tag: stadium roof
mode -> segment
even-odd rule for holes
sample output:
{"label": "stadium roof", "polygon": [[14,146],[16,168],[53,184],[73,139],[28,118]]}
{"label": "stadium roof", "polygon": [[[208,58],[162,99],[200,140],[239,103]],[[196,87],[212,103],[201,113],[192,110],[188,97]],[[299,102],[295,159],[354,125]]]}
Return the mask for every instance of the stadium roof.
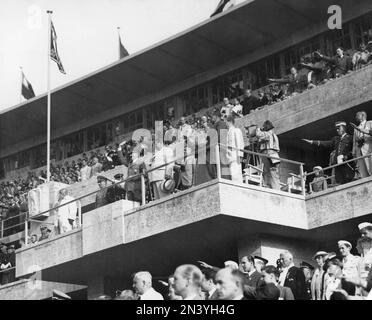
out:
{"label": "stadium roof", "polygon": [[[73,122],[77,122],[90,114],[96,114],[143,97],[204,72],[264,46],[278,39],[287,37],[292,33],[323,21],[327,22],[327,8],[334,2],[331,0],[251,0],[243,3],[230,10],[218,15],[168,39],[58,88],[52,91],[52,131],[59,128],[65,128]],[[4,150],[11,146],[34,137],[46,133],[46,94],[42,94],[26,102],[8,109],[0,113],[0,150]],[[367,0],[348,1],[343,0],[339,3],[343,8],[349,8]]]}

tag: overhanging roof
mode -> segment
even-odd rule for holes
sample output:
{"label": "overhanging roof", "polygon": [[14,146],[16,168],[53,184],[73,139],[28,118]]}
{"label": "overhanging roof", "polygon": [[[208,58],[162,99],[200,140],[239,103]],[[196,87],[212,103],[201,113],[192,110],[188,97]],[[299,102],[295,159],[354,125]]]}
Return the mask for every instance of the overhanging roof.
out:
{"label": "overhanging roof", "polygon": [[[327,22],[327,7],[332,4],[333,0],[253,0],[245,2],[226,12],[168,39],[52,91],[52,131],[83,119],[90,114],[96,114],[156,92],[184,80],[211,69],[266,45],[275,40],[289,36],[293,32],[306,28],[321,21]],[[39,135],[46,133],[46,93],[0,113],[0,150],[4,150],[10,146]],[[342,0],[338,2],[345,10],[368,0]]]}

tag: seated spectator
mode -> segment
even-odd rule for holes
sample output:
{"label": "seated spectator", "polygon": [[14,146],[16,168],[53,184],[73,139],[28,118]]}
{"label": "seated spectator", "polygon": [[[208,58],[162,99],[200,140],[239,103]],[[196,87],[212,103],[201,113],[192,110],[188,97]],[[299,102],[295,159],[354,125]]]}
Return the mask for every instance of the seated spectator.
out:
{"label": "seated spectator", "polygon": [[47,226],[48,225],[44,224],[40,226],[41,237],[40,235],[39,240],[39,241],[43,241],[44,240],[49,239],[49,238],[51,231]]}
{"label": "seated spectator", "polygon": [[310,184],[310,193],[314,192],[318,192],[326,190],[328,188],[328,184],[327,181],[328,177],[324,174],[323,169],[321,166],[316,166],[313,168],[314,174],[314,178],[312,182]]}
{"label": "seated spectator", "polygon": [[142,271],[144,272],[138,272],[134,275],[133,280],[133,288],[135,293],[139,296],[139,300],[164,300],[164,299],[161,294],[155,291],[152,286],[152,277],[150,273],[146,271]]}

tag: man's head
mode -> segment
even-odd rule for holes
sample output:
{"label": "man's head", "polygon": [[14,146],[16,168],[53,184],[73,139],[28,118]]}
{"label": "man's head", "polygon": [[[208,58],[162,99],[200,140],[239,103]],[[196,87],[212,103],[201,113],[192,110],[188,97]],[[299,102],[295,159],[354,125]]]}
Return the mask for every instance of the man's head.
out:
{"label": "man's head", "polygon": [[4,254],[8,253],[7,252],[7,246],[4,244],[2,244],[1,247],[1,252]]}
{"label": "man's head", "polygon": [[186,124],[186,119],[184,116],[180,118],[180,125],[182,125]]}
{"label": "man's head", "polygon": [[363,111],[359,111],[361,112],[357,112],[356,117],[356,121],[359,123],[364,122],[362,121],[367,120],[367,113]]}
{"label": "man's head", "polygon": [[292,253],[287,250],[284,250],[280,255],[280,260],[283,267],[286,267],[290,266],[293,262],[293,257]]}
{"label": "man's head", "polygon": [[230,103],[228,98],[226,96],[223,100],[223,102],[225,106],[229,105],[229,103]]}
{"label": "man's head", "polygon": [[82,165],[84,168],[87,164],[87,161],[84,157],[82,160]]}
{"label": "man's head", "polygon": [[245,280],[244,275],[241,271],[237,270],[233,270],[230,268],[225,268],[218,271],[216,275],[216,289],[217,295],[219,300],[233,300],[238,297],[243,295],[244,289],[244,282]]}
{"label": "man's head", "polygon": [[336,130],[338,135],[341,136],[343,136],[346,132],[346,122],[340,121],[341,122],[337,122],[335,126],[336,126]]}
{"label": "man's head", "polygon": [[366,222],[359,224],[359,226],[358,226],[362,237],[366,237],[372,239],[372,223]]}
{"label": "man's head", "polygon": [[338,246],[340,253],[342,257],[345,257],[349,255],[352,248],[352,246],[350,242],[344,240],[340,240],[339,242],[338,240]]}
{"label": "man's head", "polygon": [[342,57],[344,53],[343,48],[340,47],[336,49],[336,54],[340,57]]}
{"label": "man's head", "polygon": [[199,268],[193,265],[180,265],[176,270],[174,274],[174,290],[176,295],[180,295],[183,298],[193,294],[197,294],[200,288],[201,283],[203,275]]}
{"label": "man's head", "polygon": [[14,252],[15,252],[15,246],[14,245],[10,245],[7,249],[7,253],[10,254]]}
{"label": "man's head", "polygon": [[226,119],[226,124],[227,122],[228,127],[231,127],[235,125],[235,117],[233,115],[229,115]]}
{"label": "man's head", "polygon": [[293,66],[290,70],[291,74],[293,75],[297,74],[297,69],[294,67]]}
{"label": "man's head", "polygon": [[216,271],[210,268],[207,268],[202,270],[203,275],[203,279],[201,283],[201,289],[206,292],[208,292],[214,289],[215,287],[215,281]]}
{"label": "man's head", "polygon": [[277,284],[279,277],[280,274],[278,270],[275,266],[271,265],[268,265],[262,269],[262,273],[263,279],[266,284],[270,283]]}
{"label": "man's head", "polygon": [[250,272],[254,270],[255,270],[255,262],[253,256],[249,255],[250,256],[244,256],[241,260],[241,267],[244,273],[245,272]]}
{"label": "man's head", "polygon": [[264,267],[265,267],[268,262],[268,260],[264,258],[257,256],[254,257],[255,267],[258,272],[261,272]]}
{"label": "man's head", "polygon": [[92,161],[94,165],[98,163],[98,159],[95,155],[95,157],[93,157]]}
{"label": "man's head", "polygon": [[140,295],[144,294],[146,291],[152,287],[152,277],[150,273],[146,271],[142,271],[136,273],[133,278],[133,286],[134,292]]}
{"label": "man's head", "polygon": [[372,246],[372,238],[364,237],[362,237],[358,239],[356,248],[357,248],[359,254],[364,256],[371,250]]}
{"label": "man's head", "polygon": [[38,239],[36,234],[33,234],[31,237],[30,241],[32,242],[30,243],[36,243]]}
{"label": "man's head", "polygon": [[97,182],[100,189],[103,189],[107,187],[107,180],[106,178],[102,176],[98,176],[97,178]]}
{"label": "man's head", "polygon": [[342,262],[338,259],[335,258],[335,259],[330,260],[328,263],[327,272],[330,277],[333,277],[337,279],[341,279],[342,277],[342,270],[343,266]]}
{"label": "man's head", "polygon": [[245,97],[249,98],[252,94],[250,89],[245,90],[245,94],[244,92]]}
{"label": "man's head", "polygon": [[314,174],[317,178],[318,177],[323,173],[323,168],[320,166],[316,166],[313,168]]}
{"label": "man's head", "polygon": [[174,277],[172,276],[171,275],[168,279],[168,296],[170,300],[182,300],[182,297],[176,294],[174,288]]}

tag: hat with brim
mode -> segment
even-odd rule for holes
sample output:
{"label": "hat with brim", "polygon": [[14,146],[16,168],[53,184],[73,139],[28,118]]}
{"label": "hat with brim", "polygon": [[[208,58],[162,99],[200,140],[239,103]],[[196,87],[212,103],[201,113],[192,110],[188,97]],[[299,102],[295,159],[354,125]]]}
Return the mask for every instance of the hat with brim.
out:
{"label": "hat with brim", "polygon": [[343,246],[341,245],[349,246],[347,247],[352,248],[352,244],[349,242],[345,240],[341,240],[339,241],[338,242],[338,247]]}
{"label": "hat with brim", "polygon": [[359,224],[358,227],[361,232],[364,228],[371,227],[372,227],[372,223],[366,222]]}
{"label": "hat with brim", "polygon": [[256,260],[260,260],[259,261],[264,263],[266,265],[268,262],[268,260],[259,256],[254,256],[255,261]]}
{"label": "hat with brim", "polygon": [[107,181],[108,179],[105,177],[101,175],[100,175],[98,176],[97,177],[97,182]]}
{"label": "hat with brim", "polygon": [[123,178],[124,174],[119,173],[115,175],[114,178],[116,180],[121,180]]}
{"label": "hat with brim", "polygon": [[163,193],[168,193],[173,191],[175,187],[175,181],[172,179],[166,179],[160,184],[160,188]]}
{"label": "hat with brim", "polygon": [[318,251],[313,257],[314,261],[317,257],[321,256],[325,257],[326,255],[327,257],[328,253],[324,251]]}
{"label": "hat with brim", "polygon": [[339,121],[335,123],[335,126],[336,128],[342,126],[346,127],[347,125],[345,121]]}
{"label": "hat with brim", "polygon": [[323,168],[320,166],[315,166],[313,169],[314,172],[316,170],[323,171]]}
{"label": "hat with brim", "polygon": [[300,268],[304,269],[305,268],[312,270],[314,270],[314,267],[310,264],[304,261],[302,261],[300,265]]}

